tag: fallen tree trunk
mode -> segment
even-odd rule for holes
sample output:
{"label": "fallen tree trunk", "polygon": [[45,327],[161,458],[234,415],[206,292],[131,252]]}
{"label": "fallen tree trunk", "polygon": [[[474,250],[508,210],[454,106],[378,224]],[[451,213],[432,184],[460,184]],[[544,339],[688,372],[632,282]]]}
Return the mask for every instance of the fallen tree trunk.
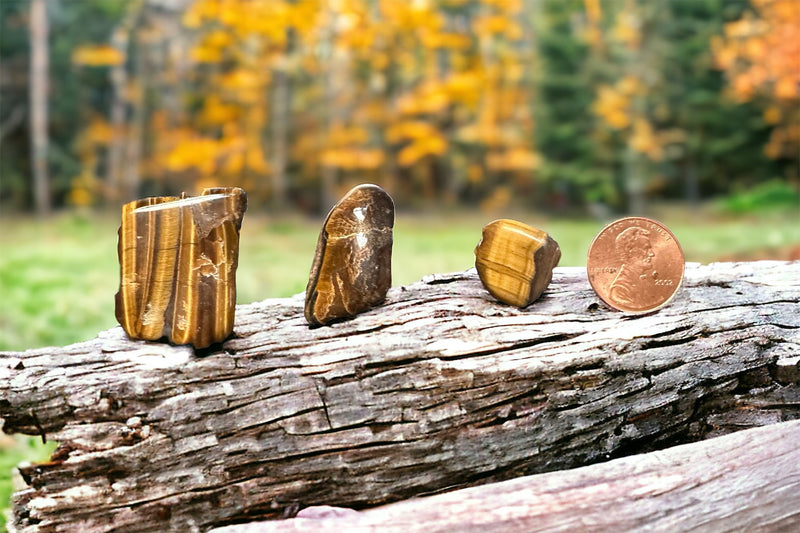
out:
{"label": "fallen tree trunk", "polygon": [[584,268],[558,268],[544,297],[524,311],[497,303],[483,289],[474,272],[431,276],[413,285],[392,289],[384,306],[332,327],[310,329],[304,321],[301,297],[260,302],[238,307],[234,337],[217,350],[194,353],[191,348],[128,340],[118,327],[82,344],[0,355],[0,411],[5,431],[38,434],[62,443],[48,463],[20,468],[29,487],[14,496],[14,525],[18,531],[105,531],[204,530],[225,524],[290,515],[299,508],[322,504],[362,508],[434,492],[578,466],[800,417],[800,261],[687,265],[684,286],[670,306],[648,316],[629,317],[604,308],[589,287]]}
{"label": "fallen tree trunk", "polygon": [[428,497],[408,500],[360,512],[347,509],[307,507],[296,519],[235,525],[214,529],[212,533],[317,533],[322,531],[400,533],[432,533],[501,531],[505,533],[530,533],[548,531],[631,531],[636,529],[717,533],[723,531],[798,531],[800,525],[800,422],[792,421],[748,430],[703,441],[570,470],[534,475]]}

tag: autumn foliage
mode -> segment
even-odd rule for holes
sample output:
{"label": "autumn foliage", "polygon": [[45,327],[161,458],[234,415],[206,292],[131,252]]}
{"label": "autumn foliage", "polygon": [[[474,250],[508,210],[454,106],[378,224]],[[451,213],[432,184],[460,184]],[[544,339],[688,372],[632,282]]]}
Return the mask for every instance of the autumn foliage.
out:
{"label": "autumn foliage", "polygon": [[[75,205],[112,204],[146,194],[165,194],[214,186],[244,186],[253,202],[320,212],[356,182],[380,183],[401,203],[463,203],[499,210],[512,203],[552,208],[604,203],[621,210],[638,208],[646,197],[721,192],[738,180],[748,182],[796,175],[790,161],[800,146],[800,3],[795,0],[751,0],[750,5],[733,9],[722,0],[654,2],[631,0],[186,0],[166,6],[150,0],[134,0],[116,9],[106,39],[81,42],[69,51],[70,74],[95,83],[95,90],[74,93],[80,115],[68,149],[80,167],[71,173],[66,201]],[[744,136],[725,123],[754,114],[763,124]],[[718,71],[723,71],[729,87],[724,89]]]}
{"label": "autumn foliage", "polygon": [[739,20],[725,25],[724,35],[715,37],[711,42],[716,65],[725,71],[730,81],[732,97],[742,101],[762,98],[769,103],[764,111],[764,120],[775,127],[764,152],[771,158],[785,157],[797,158],[800,153],[800,3],[796,0],[752,0],[753,11],[749,11]]}

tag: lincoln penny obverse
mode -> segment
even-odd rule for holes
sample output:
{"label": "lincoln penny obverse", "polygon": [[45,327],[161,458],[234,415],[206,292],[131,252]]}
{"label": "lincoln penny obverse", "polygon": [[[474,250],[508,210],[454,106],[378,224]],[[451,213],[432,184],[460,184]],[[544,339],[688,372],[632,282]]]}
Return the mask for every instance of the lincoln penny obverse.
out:
{"label": "lincoln penny obverse", "polygon": [[667,304],[675,295],[683,279],[685,263],[683,252],[674,235],[662,224],[654,220],[642,217],[627,217],[611,223],[601,230],[591,243],[587,259],[588,279],[595,292],[608,305],[625,313],[638,314],[654,311]]}

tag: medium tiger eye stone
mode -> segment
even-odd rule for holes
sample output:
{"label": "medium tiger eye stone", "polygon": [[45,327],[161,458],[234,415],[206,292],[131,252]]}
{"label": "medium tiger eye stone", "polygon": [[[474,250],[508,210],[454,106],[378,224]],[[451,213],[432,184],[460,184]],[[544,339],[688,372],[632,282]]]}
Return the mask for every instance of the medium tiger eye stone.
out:
{"label": "medium tiger eye stone", "polygon": [[482,231],[482,238],[475,250],[476,260],[475,265],[483,285],[493,296],[502,302],[524,308],[539,298],[551,281],[553,268],[558,264],[561,254],[558,244],[545,232],[514,220],[502,219],[487,224]]}
{"label": "medium tiger eye stone", "polygon": [[394,204],[390,196],[377,185],[365,184],[351,189],[330,211],[320,233],[306,291],[305,308],[305,317],[310,326],[325,325],[336,320],[354,316],[383,302],[391,283],[391,256],[393,240]]}
{"label": "medium tiger eye stone", "polygon": [[238,261],[239,232],[247,203],[245,191],[238,188],[210,188],[195,197],[156,197],[137,200],[123,206],[118,247],[121,275],[120,289],[116,296],[116,318],[128,335],[134,339],[155,340],[163,338],[174,344],[190,344],[199,349],[224,340],[232,333],[236,295],[235,277]]}

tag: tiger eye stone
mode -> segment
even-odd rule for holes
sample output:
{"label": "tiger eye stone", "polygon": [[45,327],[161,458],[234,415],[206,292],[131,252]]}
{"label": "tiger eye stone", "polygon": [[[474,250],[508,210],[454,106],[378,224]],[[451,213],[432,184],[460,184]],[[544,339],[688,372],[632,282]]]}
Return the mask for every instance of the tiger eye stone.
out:
{"label": "tiger eye stone", "polygon": [[312,326],[325,325],[337,320],[354,316],[383,302],[391,285],[391,256],[393,240],[394,204],[390,196],[377,185],[365,184],[352,189],[330,210],[320,233],[306,291],[305,307],[304,311],[307,322]]}
{"label": "tiger eye stone", "polygon": [[482,231],[482,238],[475,250],[476,260],[475,265],[484,287],[496,298],[502,302],[524,308],[540,297],[552,279],[552,271],[559,261],[561,254],[558,244],[545,232],[514,220],[502,219],[487,224]]}
{"label": "tiger eye stone", "polygon": [[189,344],[199,349],[224,340],[232,333],[236,295],[235,277],[238,261],[239,232],[247,203],[245,191],[238,188],[210,188],[195,197],[156,197],[137,200],[123,206],[118,245],[121,276],[120,288],[116,296],[116,318],[130,338],[149,340],[167,339],[172,344]]}

